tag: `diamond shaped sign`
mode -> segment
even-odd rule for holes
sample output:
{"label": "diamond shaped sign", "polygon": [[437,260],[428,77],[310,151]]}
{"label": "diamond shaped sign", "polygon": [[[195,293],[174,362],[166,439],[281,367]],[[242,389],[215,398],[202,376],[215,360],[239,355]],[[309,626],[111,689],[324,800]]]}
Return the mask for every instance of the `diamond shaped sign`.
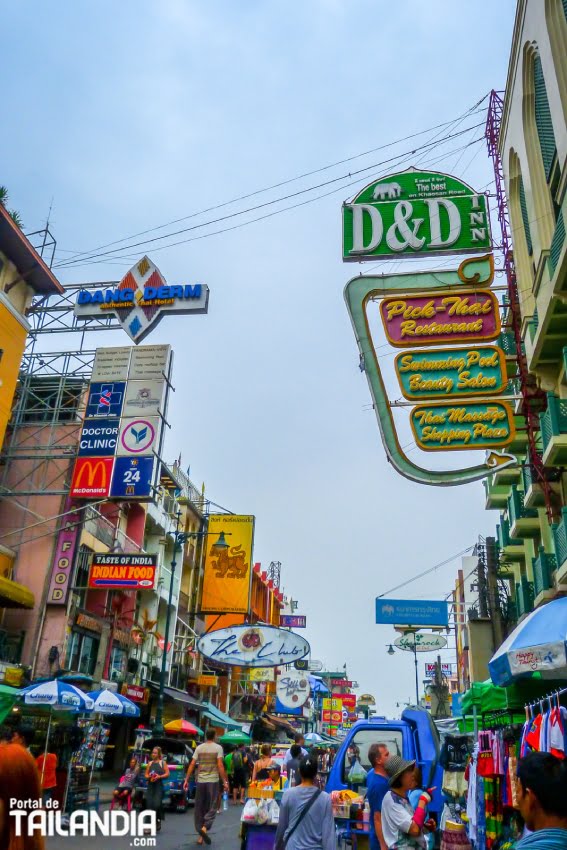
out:
{"label": "diamond shaped sign", "polygon": [[202,284],[168,285],[158,268],[148,257],[141,258],[113,288],[92,287],[79,290],[74,309],[75,316],[79,319],[104,319],[111,315],[115,317],[136,345],[155,327],[164,314],[169,313],[181,314],[196,313],[206,313],[208,309],[209,288]]}

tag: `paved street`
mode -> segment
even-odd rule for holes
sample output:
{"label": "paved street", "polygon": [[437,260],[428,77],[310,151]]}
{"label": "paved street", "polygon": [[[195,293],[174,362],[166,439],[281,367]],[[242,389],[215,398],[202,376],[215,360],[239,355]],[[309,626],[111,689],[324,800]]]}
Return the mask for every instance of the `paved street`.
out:
{"label": "paved street", "polygon": [[[197,847],[193,821],[193,809],[184,814],[168,814],[157,837],[155,846],[160,850],[192,850]],[[212,850],[240,850],[239,831],[239,820],[242,808],[231,806],[227,812],[218,815],[211,833],[212,842]],[[107,839],[99,837],[95,838],[66,838],[56,837],[47,841],[46,846],[47,850],[125,850],[130,847],[145,845],[134,845],[132,838],[120,837]],[[106,805],[101,809],[107,809]]]}

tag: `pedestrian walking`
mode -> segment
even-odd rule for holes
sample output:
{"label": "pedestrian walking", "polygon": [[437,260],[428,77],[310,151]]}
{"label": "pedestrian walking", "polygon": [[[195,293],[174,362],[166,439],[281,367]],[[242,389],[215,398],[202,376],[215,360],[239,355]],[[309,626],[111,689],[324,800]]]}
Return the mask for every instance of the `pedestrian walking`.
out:
{"label": "pedestrian walking", "polygon": [[264,744],[261,748],[260,758],[255,762],[253,770],[252,779],[254,781],[262,781],[268,779],[269,773],[269,768],[272,763],[272,747],[268,744]]}
{"label": "pedestrian walking", "polygon": [[384,764],[388,776],[390,789],[383,798],[381,810],[381,822],[383,837],[388,849],[401,847],[426,849],[426,839],[423,830],[430,831],[435,828],[435,823],[426,819],[427,806],[430,802],[434,787],[422,792],[415,810],[409,801],[408,794],[418,786],[415,769],[416,760],[408,761],[399,756],[391,756]]}
{"label": "pedestrian walking", "polygon": [[[31,836],[27,834],[26,818],[36,809],[31,807],[35,801],[42,801],[38,769],[33,757],[22,745],[9,743],[0,747],[0,849],[5,850],[45,850],[45,841],[36,828]],[[23,819],[21,836],[15,836],[16,818],[8,816],[10,809],[16,807],[27,815]]]}
{"label": "pedestrian walking", "polygon": [[311,755],[301,759],[299,768],[301,779],[301,784],[284,792],[280,809],[280,813],[275,842],[275,850],[335,850],[336,846],[335,828],[330,795],[315,786],[318,766],[317,759]]}
{"label": "pedestrian walking", "polygon": [[42,790],[43,802],[52,799],[56,789],[57,785],[56,771],[58,763],[57,755],[50,752],[43,752],[37,757],[36,762],[39,772]]}
{"label": "pedestrian walking", "polygon": [[197,747],[188,768],[184,785],[185,791],[188,787],[192,774],[196,769],[196,793],[194,807],[195,828],[198,835],[198,844],[211,844],[211,838],[208,834],[214,822],[217,811],[219,784],[222,780],[224,790],[228,793],[229,787],[223,760],[223,748],[215,742],[215,733],[213,729],[208,729],[206,735],[206,742]]}
{"label": "pedestrian walking", "polygon": [[163,819],[163,800],[164,790],[163,781],[169,777],[169,768],[163,757],[162,751],[160,747],[154,747],[151,753],[151,759],[146,767],[145,776],[148,782],[146,792],[146,809],[156,811],[157,825],[157,829],[161,830],[161,823]]}
{"label": "pedestrian walking", "polygon": [[567,813],[565,801],[567,800],[567,765],[565,761],[549,753],[533,752],[518,761],[517,771],[518,807],[528,829],[531,833],[521,839],[516,845],[517,850],[567,850]]}
{"label": "pedestrian walking", "polygon": [[245,795],[247,784],[247,762],[248,758],[243,745],[239,745],[233,753],[232,758],[233,780],[233,801],[234,805],[238,804],[240,797],[240,804],[244,805],[245,799]]}
{"label": "pedestrian walking", "polygon": [[286,760],[285,765],[287,776],[288,787],[294,787],[300,784],[301,779],[299,771],[299,768],[302,757],[302,752],[300,744],[295,744],[291,746],[289,753],[290,757]]}

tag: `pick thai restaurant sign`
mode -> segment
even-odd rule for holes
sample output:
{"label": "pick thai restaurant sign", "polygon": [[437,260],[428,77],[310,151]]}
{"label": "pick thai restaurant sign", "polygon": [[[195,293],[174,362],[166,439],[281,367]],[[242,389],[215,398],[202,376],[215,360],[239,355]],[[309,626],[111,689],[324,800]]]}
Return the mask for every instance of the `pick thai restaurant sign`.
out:
{"label": "pick thai restaurant sign", "polygon": [[477,193],[465,183],[449,175],[410,169],[370,183],[351,202],[343,205],[343,261],[414,255],[481,252],[490,247],[491,239],[487,200],[484,194]]}
{"label": "pick thai restaurant sign", "polygon": [[291,632],[273,627],[258,624],[253,626],[243,625],[224,628],[204,634],[198,641],[198,651],[206,657],[218,663],[230,666],[266,668],[287,665],[310,654],[310,645],[304,638]]}
{"label": "pick thai restaurant sign", "polygon": [[454,344],[460,342],[477,342],[495,339],[499,334],[501,329],[498,303],[494,293],[488,290],[462,290],[450,293],[405,295],[386,298],[381,302],[380,311],[387,340],[395,347]]}

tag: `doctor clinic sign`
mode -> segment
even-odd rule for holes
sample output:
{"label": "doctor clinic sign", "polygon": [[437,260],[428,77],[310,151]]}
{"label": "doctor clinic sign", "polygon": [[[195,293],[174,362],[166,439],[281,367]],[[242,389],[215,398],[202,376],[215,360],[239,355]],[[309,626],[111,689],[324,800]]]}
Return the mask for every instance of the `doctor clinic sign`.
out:
{"label": "doctor clinic sign", "polygon": [[455,254],[480,252],[490,248],[491,240],[487,200],[485,194],[477,193],[465,183],[449,175],[435,172],[425,172],[411,169],[376,181],[366,187],[349,203],[343,204],[343,260],[347,261],[415,255]]}

